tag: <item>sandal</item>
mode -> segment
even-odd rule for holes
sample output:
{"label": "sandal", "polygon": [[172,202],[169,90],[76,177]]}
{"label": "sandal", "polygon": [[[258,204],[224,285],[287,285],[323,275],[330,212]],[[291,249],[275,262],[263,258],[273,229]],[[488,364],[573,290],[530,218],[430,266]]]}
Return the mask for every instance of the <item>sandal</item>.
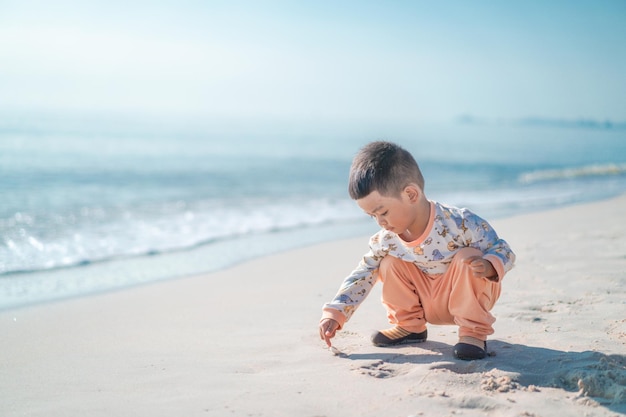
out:
{"label": "sandal", "polygon": [[371,341],[376,346],[383,347],[406,343],[420,343],[426,341],[427,337],[427,329],[420,333],[412,333],[398,326],[377,332],[372,335]]}
{"label": "sandal", "polygon": [[455,358],[463,360],[477,360],[484,359],[487,355],[487,342],[483,341],[484,348],[479,347],[473,344],[466,343],[460,342],[455,345],[453,353]]}

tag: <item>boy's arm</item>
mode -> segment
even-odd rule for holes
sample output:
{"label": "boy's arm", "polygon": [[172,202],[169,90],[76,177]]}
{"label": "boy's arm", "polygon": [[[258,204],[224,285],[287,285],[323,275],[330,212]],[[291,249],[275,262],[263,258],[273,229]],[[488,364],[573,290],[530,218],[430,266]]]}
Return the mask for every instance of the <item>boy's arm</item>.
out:
{"label": "boy's arm", "polygon": [[377,279],[377,271],[382,257],[376,255],[371,248],[353,272],[347,277],[343,281],[337,293],[331,302],[324,304],[323,308],[322,319],[331,319],[337,322],[339,326],[337,330],[341,329],[361,303],[367,296],[375,284]]}
{"label": "boy's arm", "polygon": [[488,222],[468,210],[467,212],[468,226],[466,237],[469,246],[476,247],[484,253],[483,258],[491,263],[497,274],[497,280],[501,280],[507,272],[513,268],[515,260],[515,255],[506,241],[500,238]]}
{"label": "boy's arm", "polygon": [[339,330],[343,327],[344,323],[349,320],[353,313],[367,296],[376,282],[375,271],[368,266],[366,262],[362,261],[359,265],[343,282],[337,293],[331,302],[324,304],[323,309],[322,319],[329,318],[334,320],[339,323]]}

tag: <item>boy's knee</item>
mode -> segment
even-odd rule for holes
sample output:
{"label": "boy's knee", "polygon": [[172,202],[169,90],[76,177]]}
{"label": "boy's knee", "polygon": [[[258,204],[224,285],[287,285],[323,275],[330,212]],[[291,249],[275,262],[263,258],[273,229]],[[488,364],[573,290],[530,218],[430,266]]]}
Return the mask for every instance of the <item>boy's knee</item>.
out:
{"label": "boy's knee", "polygon": [[399,258],[389,255],[384,257],[379,265],[379,271],[378,278],[381,282],[385,282],[388,277],[407,277],[414,275],[411,268],[412,264],[406,262]]}
{"label": "boy's knee", "polygon": [[399,259],[389,255],[385,256],[384,256],[380,263],[379,267],[382,268],[387,268],[394,263],[399,260]]}
{"label": "boy's knee", "polygon": [[397,262],[402,262],[401,260],[392,256],[385,256],[379,265],[379,274],[382,280],[387,275],[388,271],[395,269],[395,266]]}

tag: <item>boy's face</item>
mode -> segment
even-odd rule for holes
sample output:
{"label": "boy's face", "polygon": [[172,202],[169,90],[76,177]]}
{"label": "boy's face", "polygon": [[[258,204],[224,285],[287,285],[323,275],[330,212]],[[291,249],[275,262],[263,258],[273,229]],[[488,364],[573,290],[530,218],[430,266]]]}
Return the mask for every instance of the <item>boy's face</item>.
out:
{"label": "boy's face", "polygon": [[402,234],[413,225],[416,219],[415,200],[406,189],[397,197],[391,197],[383,196],[377,191],[373,191],[365,197],[357,200],[357,204],[364,212],[372,217],[376,220],[380,227],[397,234]]}

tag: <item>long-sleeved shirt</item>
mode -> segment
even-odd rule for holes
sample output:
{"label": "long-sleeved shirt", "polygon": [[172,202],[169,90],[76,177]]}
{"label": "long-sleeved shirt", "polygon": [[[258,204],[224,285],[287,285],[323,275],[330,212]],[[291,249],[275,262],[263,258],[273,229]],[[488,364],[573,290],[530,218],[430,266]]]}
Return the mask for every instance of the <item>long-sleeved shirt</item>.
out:
{"label": "long-sleeved shirt", "polygon": [[506,241],[500,239],[489,223],[469,210],[431,201],[430,218],[424,233],[417,239],[411,242],[405,242],[397,234],[383,229],[370,238],[369,244],[370,248],[356,268],[343,282],[334,299],[323,307],[323,318],[332,318],[342,326],[351,316],[372,289],[378,278],[378,268],[384,256],[393,256],[414,264],[426,275],[439,275],[445,272],[458,250],[465,247],[478,248],[483,254],[483,258],[491,262],[500,279],[513,267],[515,256]]}

